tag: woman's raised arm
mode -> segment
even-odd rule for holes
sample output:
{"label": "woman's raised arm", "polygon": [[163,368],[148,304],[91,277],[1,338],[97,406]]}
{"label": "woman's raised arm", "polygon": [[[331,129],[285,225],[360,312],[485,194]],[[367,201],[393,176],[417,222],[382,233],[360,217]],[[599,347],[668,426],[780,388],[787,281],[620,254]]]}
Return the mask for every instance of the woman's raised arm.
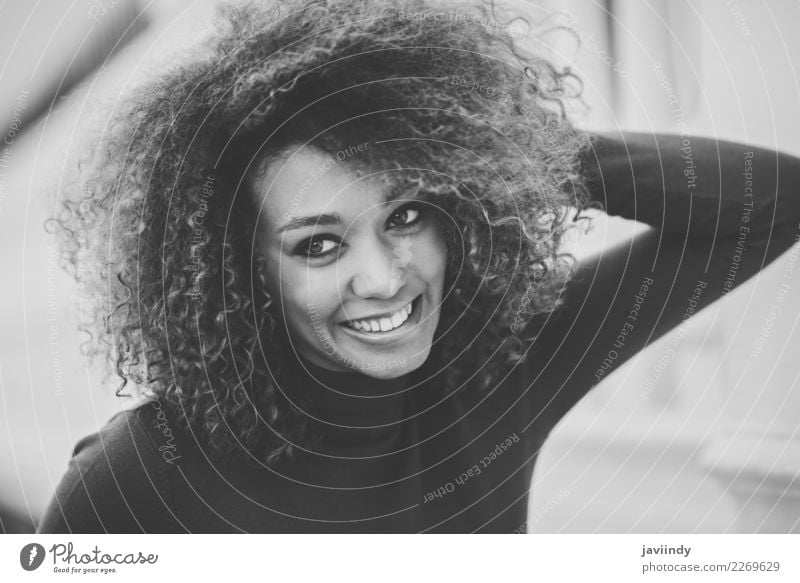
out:
{"label": "woman's raised arm", "polygon": [[584,160],[592,199],[603,204],[607,214],[641,221],[655,228],[581,262],[567,287],[564,306],[553,314],[534,345],[536,371],[559,396],[547,405],[568,409],[587,391],[633,355],[690,316],[737,287],[791,247],[800,234],[800,160],[775,151],[705,138],[626,133],[598,136]]}

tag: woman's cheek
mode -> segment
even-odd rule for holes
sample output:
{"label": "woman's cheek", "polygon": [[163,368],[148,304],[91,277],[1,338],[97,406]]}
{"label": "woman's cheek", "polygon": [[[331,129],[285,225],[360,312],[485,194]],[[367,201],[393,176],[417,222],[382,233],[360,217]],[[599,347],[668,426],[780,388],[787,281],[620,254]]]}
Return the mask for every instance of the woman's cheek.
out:
{"label": "woman's cheek", "polygon": [[425,273],[428,280],[434,281],[441,277],[443,279],[447,261],[447,247],[444,235],[436,228],[432,227],[425,232],[420,246],[421,250],[417,263],[421,271]]}
{"label": "woman's cheek", "polygon": [[293,303],[297,312],[302,312],[305,320],[309,322],[309,316],[313,313],[317,315],[318,321],[326,321],[332,314],[336,313],[341,297],[336,286],[336,282],[327,277],[323,270],[316,270],[312,273],[305,273],[301,281],[295,281],[292,287]]}

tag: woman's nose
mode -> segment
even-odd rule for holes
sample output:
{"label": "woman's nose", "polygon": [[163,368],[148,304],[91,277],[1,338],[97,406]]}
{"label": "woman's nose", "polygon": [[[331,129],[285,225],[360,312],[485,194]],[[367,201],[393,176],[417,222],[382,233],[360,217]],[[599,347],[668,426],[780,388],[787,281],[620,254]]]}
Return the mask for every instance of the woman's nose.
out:
{"label": "woman's nose", "polygon": [[391,299],[405,284],[405,269],[408,261],[402,245],[394,244],[390,245],[380,241],[364,243],[363,250],[355,258],[355,269],[351,284],[353,293],[359,297],[366,299]]}

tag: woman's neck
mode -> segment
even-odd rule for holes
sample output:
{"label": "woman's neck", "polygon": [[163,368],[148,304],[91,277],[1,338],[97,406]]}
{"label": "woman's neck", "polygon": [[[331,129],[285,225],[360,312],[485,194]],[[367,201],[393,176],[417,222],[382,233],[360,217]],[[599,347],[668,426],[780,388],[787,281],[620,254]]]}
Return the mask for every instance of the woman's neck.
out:
{"label": "woman's neck", "polygon": [[326,369],[303,359],[299,359],[291,376],[291,386],[285,395],[299,408],[318,422],[327,425],[349,428],[363,428],[380,426],[400,422],[406,417],[406,405],[409,393],[413,388],[412,377],[405,375],[390,379],[380,379],[371,377],[358,371],[340,372]]}

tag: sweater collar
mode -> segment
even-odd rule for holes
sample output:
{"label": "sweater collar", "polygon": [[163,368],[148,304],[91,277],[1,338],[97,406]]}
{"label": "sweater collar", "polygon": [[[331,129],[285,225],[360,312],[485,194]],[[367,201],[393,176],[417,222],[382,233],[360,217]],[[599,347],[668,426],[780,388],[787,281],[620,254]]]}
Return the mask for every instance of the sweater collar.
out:
{"label": "sweater collar", "polygon": [[377,379],[358,372],[339,372],[328,370],[304,360],[296,362],[290,397],[312,420],[313,424],[322,436],[321,444],[326,448],[363,448],[365,453],[376,454],[378,449],[396,447],[399,438],[411,415],[410,392],[415,388],[411,375],[407,374],[391,379]]}

